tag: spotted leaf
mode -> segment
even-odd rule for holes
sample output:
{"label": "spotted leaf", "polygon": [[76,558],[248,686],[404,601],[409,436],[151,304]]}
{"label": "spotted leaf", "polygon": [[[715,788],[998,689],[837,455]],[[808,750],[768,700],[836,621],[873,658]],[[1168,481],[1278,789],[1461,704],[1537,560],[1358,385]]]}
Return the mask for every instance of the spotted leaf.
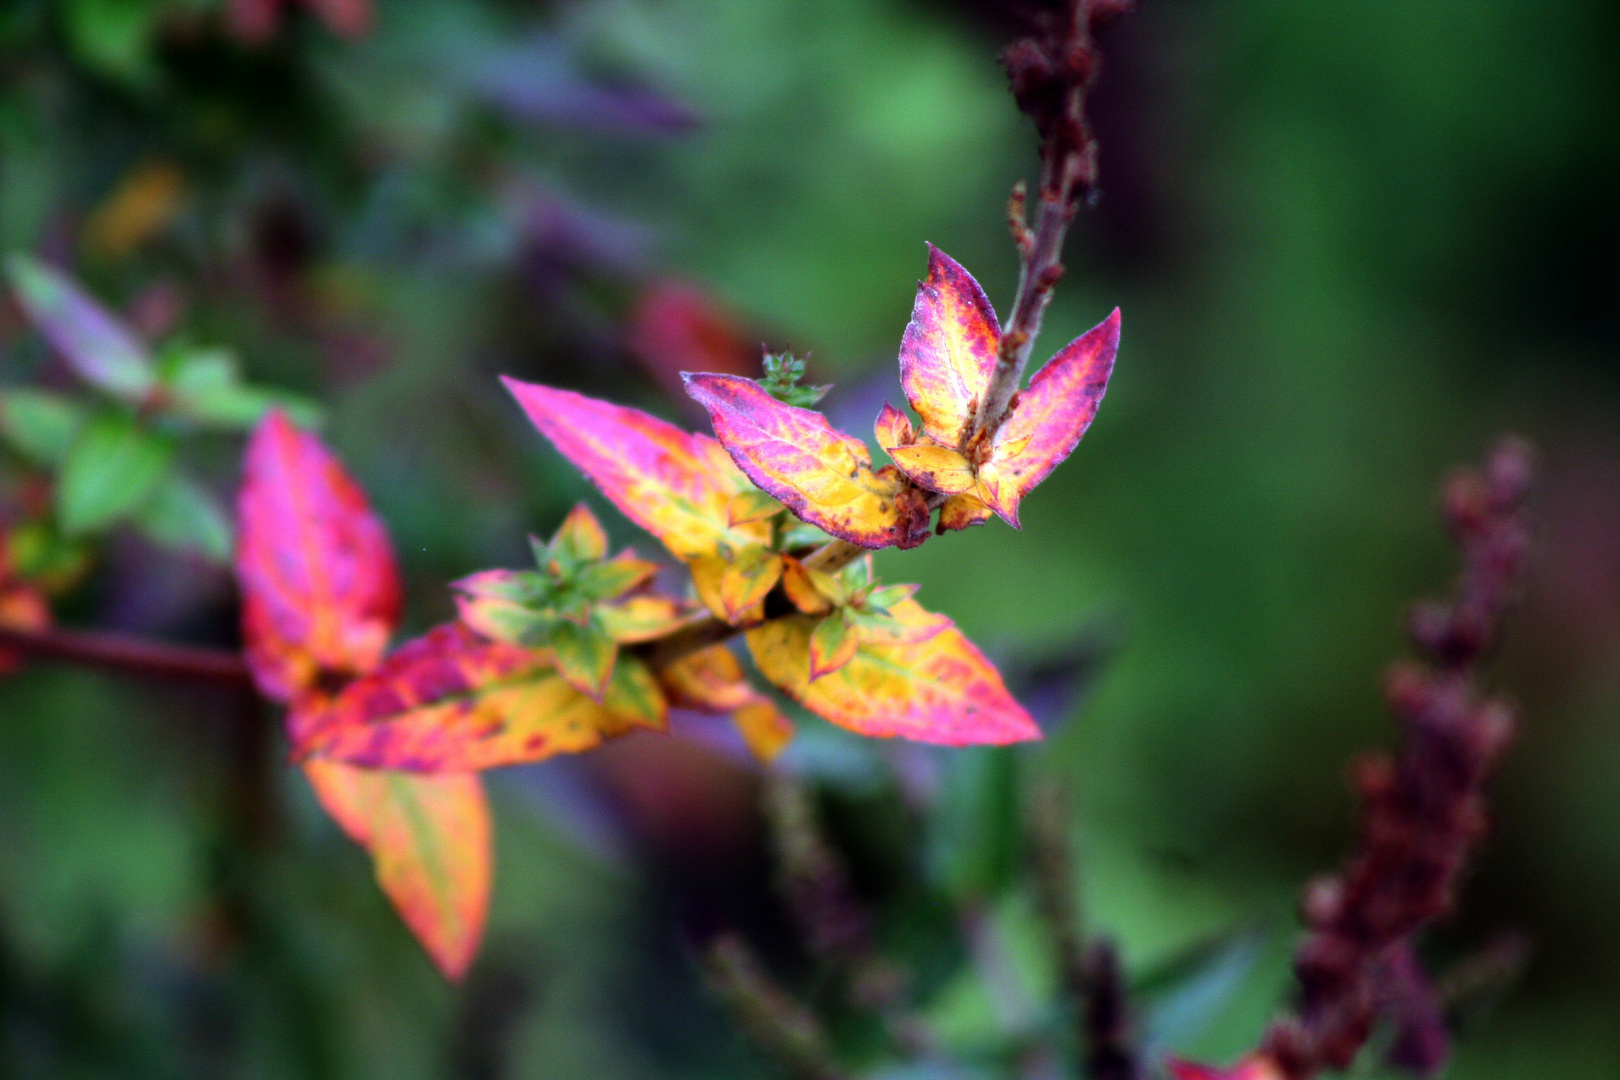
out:
{"label": "spotted leaf", "polygon": [[1072,452],[1094,418],[1107,386],[1119,344],[1120,316],[1117,308],[1106,320],[1064,348],[1035,375],[997,431],[988,456],[978,471],[983,501],[1009,524],[1018,527],[1018,502]]}
{"label": "spotted leaf", "polygon": [[892,470],[873,471],[866,444],[834,429],[820,413],[778,402],[754,381],[727,375],[685,374],[687,393],[709,411],[718,438],[747,477],[802,518],[832,535],[863,547],[914,546],[920,536],[909,505],[898,499],[904,485]]}
{"label": "spotted leaf", "polygon": [[315,436],[296,427],[281,412],[271,412],[256,428],[247,447],[243,481],[237,504],[239,522],[235,567],[242,594],[242,620],[247,659],[260,689],[268,696],[285,702],[313,686],[323,673],[354,676],[370,670],[381,659],[400,612],[400,586],[394,558],[384,526],[372,512],[362,491]]}
{"label": "spotted leaf", "polygon": [[567,459],[589,477],[621,512],[658,538],[678,557],[689,560],[714,554],[720,542],[767,541],[770,535],[769,521],[761,520],[732,525],[730,512],[734,496],[754,488],[713,438],[689,433],[641,411],[612,404],[569,391],[502,378],[507,387],[535,425]]}
{"label": "spotted leaf", "polygon": [[943,446],[962,447],[996,367],[1001,331],[994,311],[977,282],[962,266],[930,244],[928,277],[919,284],[912,316],[903,334],[899,357],[902,389],[921,420],[923,431]]}
{"label": "spotted leaf", "polygon": [[[1040,738],[1034,719],[1010,696],[996,670],[954,626],[934,632],[924,640],[913,644],[880,645],[862,642],[849,662],[832,674],[811,681],[810,640],[817,620],[798,614],[769,621],[747,632],[748,646],[761,673],[801,704],[834,723],[869,736],[899,736],[943,745],[999,744]],[[897,603],[890,613],[902,624],[920,623],[933,618],[912,600]]]}
{"label": "spotted leaf", "polygon": [[541,760],[556,754],[583,751],[637,726],[656,726],[626,700],[622,711],[615,713],[606,690],[601,704],[575,689],[555,671],[548,652],[488,641],[458,622],[439,627],[393,651],[374,672],[349,684],[303,725],[308,734],[295,752],[368,767],[425,772],[477,770]]}

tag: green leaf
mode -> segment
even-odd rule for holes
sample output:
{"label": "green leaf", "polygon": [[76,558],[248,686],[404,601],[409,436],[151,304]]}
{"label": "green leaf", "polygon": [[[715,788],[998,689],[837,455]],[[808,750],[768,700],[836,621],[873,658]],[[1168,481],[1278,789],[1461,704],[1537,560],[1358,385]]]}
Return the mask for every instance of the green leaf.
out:
{"label": "green leaf", "polygon": [[108,416],[93,419],[76,440],[63,464],[56,493],[59,522],[66,536],[79,535],[106,527],[140,509],[164,479],[173,453],[171,444],[125,416]]}
{"label": "green leaf", "polygon": [[142,404],[157,384],[156,372],[146,350],[136,336],[63,274],[20,252],[9,257],[5,263],[20,303],[30,320],[76,373],[87,382],[131,404]]}
{"label": "green leaf", "polygon": [[867,611],[885,613],[896,604],[913,596],[919,590],[916,584],[900,584],[873,589],[862,606]]}
{"label": "green leaf", "polygon": [[608,539],[600,523],[584,503],[579,503],[570,512],[553,537],[547,549],[548,559],[541,566],[553,565],[557,573],[568,576],[580,567],[603,559],[607,553]]}
{"label": "green leaf", "polygon": [[584,625],[565,619],[557,622],[552,629],[548,641],[558,672],[572,687],[600,701],[614,667],[618,646],[614,638],[595,625]]}
{"label": "green leaf", "polygon": [[0,391],[0,434],[19,452],[35,464],[48,467],[61,465],[84,422],[84,412],[79,406],[62,396],[30,388],[17,387]]}
{"label": "green leaf", "polygon": [[245,385],[241,380],[239,365],[233,354],[222,349],[181,352],[169,361],[171,368],[164,385],[169,411],[203,425],[235,430],[246,430],[258,422],[268,410],[279,407],[298,425],[311,428],[319,423],[320,411],[314,404],[295,395]]}
{"label": "green leaf", "polygon": [[853,659],[859,644],[848,608],[838,608],[818,623],[810,635],[809,646],[810,680],[814,680],[842,668]]}
{"label": "green leaf", "polygon": [[814,387],[800,386],[799,382],[806,373],[806,361],[785,352],[781,354],[765,354],[763,362],[765,377],[760,382],[761,387],[774,398],[788,405],[803,408],[809,408],[821,400],[831,389],[830,385]]}
{"label": "green leaf", "polygon": [[581,567],[574,576],[573,585],[583,596],[592,601],[610,600],[618,598],[628,591],[650,580],[658,571],[658,565],[630,558],[617,558],[610,561],[587,564]]}
{"label": "green leaf", "polygon": [[160,483],[152,497],[138,513],[135,524],[150,538],[161,545],[179,550],[196,552],[219,562],[228,562],[234,547],[231,523],[215,498],[208,492],[187,478],[171,472]]}
{"label": "green leaf", "polygon": [[649,727],[660,728],[664,725],[667,714],[667,702],[656,679],[646,664],[633,655],[620,656],[601,698],[604,708],[616,718],[637,721]]}

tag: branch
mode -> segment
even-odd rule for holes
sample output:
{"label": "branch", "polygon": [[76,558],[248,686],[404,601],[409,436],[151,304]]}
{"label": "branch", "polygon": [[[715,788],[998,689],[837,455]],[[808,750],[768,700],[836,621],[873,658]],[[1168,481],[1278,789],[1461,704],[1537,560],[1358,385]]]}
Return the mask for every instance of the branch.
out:
{"label": "branch", "polygon": [[187,680],[198,680],[240,685],[253,685],[249,669],[239,653],[218,649],[176,645],[114,633],[51,628],[37,631],[0,627],[0,647],[14,649],[31,655],[108,668],[138,675]]}
{"label": "branch", "polygon": [[1098,25],[1131,9],[1130,0],[1068,0],[1062,13],[1050,13],[1037,25],[1037,33],[1008,47],[1001,55],[1018,108],[1031,117],[1041,138],[1041,169],[1034,230],[1025,223],[1026,188],[1019,183],[1008,205],[1009,223],[1021,257],[1019,282],[1009,318],[1001,339],[996,368],[975,419],[974,436],[982,446],[987,444],[1005,418],[1020,384],[1054,288],[1064,272],[1061,255],[1068,228],[1081,204],[1095,201],[1099,147],[1085,115],[1086,98],[1101,68],[1093,34]]}
{"label": "branch", "polygon": [[846,1074],[833,1062],[826,1037],[815,1017],[770,977],[751,948],[736,934],[722,933],[705,949],[704,964],[710,983],[734,1015],[740,1027],[783,1066],[795,1080],[845,1080]]}

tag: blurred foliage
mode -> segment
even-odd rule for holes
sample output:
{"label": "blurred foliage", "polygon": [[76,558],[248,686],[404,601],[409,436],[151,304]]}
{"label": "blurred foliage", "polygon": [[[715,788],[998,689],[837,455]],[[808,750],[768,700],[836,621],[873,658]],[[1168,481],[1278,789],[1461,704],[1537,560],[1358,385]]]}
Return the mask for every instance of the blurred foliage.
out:
{"label": "blurred foliage", "polygon": [[[1443,964],[1511,927],[1535,943],[1528,976],[1462,1046],[1452,1077],[1605,1076],[1620,1070],[1612,1004],[1620,995],[1620,806],[1620,441],[1617,342],[1620,13],[1586,0],[1281,5],[1163,0],[1114,31],[1098,102],[1104,201],[1078,225],[1046,335],[1066,342],[1119,303],[1124,343],[1112,391],[1082,449],[1027,502],[1018,534],[996,523],[879,560],[880,571],[1032,671],[1083,655],[1084,694],[1055,700],[1043,747],[948,754],[861,743],[809,722],[787,759],[823,787],[827,819],[888,950],[911,968],[939,1032],[956,1047],[1004,1048],[1054,975],[1012,852],[1027,778],[1072,784],[1086,923],[1119,934],[1128,968],[1150,994],[1145,1028],[1162,1046],[1220,1060],[1252,1041],[1284,988],[1293,896],[1347,841],[1346,759],[1390,734],[1375,693],[1382,665],[1401,651],[1398,612],[1451,571],[1430,510],[1436,479],[1506,426],[1534,437],[1546,455],[1539,564],[1497,672],[1526,715],[1496,803],[1497,835],[1434,955]],[[277,386],[320,402],[328,435],[371,493],[401,548],[413,631],[451,613],[445,582],[481,565],[522,565],[524,532],[549,533],[587,486],[533,436],[492,377],[500,371],[628,401],[696,424],[631,326],[674,281],[696,282],[746,334],[805,356],[835,419],[853,431],[898,389],[891,364],[929,239],[951,252],[1005,305],[1016,266],[1000,208],[1035,156],[992,59],[1007,27],[997,5],[893,0],[590,0],[538,7],[483,0],[15,0],[0,10],[0,248],[66,268],[118,311],[173,384]],[[322,818],[257,708],[221,692],[150,686],[40,663],[0,687],[0,1073],[14,1077],[741,1076],[764,1071],[702,994],[677,926],[723,916],[771,943],[785,936],[764,878],[751,775],[699,742],[640,740],[492,778],[501,847],[489,949],[461,989],[444,986],[373,887],[363,854]],[[118,528],[93,569],[68,566],[60,619],[189,640],[233,644],[235,616],[224,571]],[[0,302],[0,379],[7,387],[0,424],[22,467],[71,459],[76,439],[134,440],[117,387],[89,392],[9,300]],[[87,528],[127,516],[146,483],[148,535],[197,534],[177,489],[84,468],[75,491],[112,491],[58,509]],[[240,441],[197,420],[178,454],[192,488],[217,501],[233,487]],[[766,959],[797,980],[807,961],[783,942]],[[7,480],[7,504],[45,506],[25,482]],[[953,912],[971,912],[979,930],[964,947]],[[617,544],[634,532],[597,500]]]}

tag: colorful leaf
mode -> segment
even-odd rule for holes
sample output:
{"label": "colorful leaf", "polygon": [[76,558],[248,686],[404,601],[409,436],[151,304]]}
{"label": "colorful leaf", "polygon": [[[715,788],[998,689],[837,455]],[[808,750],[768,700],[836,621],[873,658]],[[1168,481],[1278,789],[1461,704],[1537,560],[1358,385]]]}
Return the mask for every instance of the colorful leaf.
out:
{"label": "colorful leaf", "polygon": [[400,583],[386,529],[372,512],[362,491],[318,439],[294,426],[281,412],[271,412],[256,428],[247,446],[244,481],[238,498],[239,532],[235,564],[243,598],[243,628],[248,662],[263,693],[284,702],[314,685],[323,672],[354,675],[370,671],[381,658],[400,611]]}
{"label": "colorful leaf", "polygon": [[173,455],[173,445],[129,416],[107,415],[92,420],[80,433],[63,463],[55,492],[58,518],[63,532],[72,537],[107,527],[137,511],[163,483]]}
{"label": "colorful leaf", "polygon": [[941,507],[936,528],[941,533],[948,531],[960,530],[983,523],[993,516],[993,511],[975,495],[961,494],[949,497]]}
{"label": "colorful leaf", "polygon": [[585,564],[605,559],[608,547],[608,538],[603,528],[587,505],[580,503],[573,507],[549,543],[548,552],[554,569],[565,574]]}
{"label": "colorful leaf", "polygon": [[584,598],[593,602],[613,600],[649,582],[660,571],[658,564],[639,559],[628,551],[610,560],[591,563],[580,567],[573,575],[573,585]]}
{"label": "colorful leaf", "polygon": [[537,597],[542,589],[541,576],[535,572],[493,569],[476,573],[452,583],[460,620],[487,638],[515,645],[534,646],[542,643],[546,621],[526,602]]}
{"label": "colorful leaf", "polygon": [[130,404],[143,404],[157,384],[155,368],[144,346],[132,332],[85,293],[64,274],[28,256],[19,254],[9,257],[6,263],[18,300],[32,322],[80,378]]}
{"label": "colorful leaf", "polygon": [[637,657],[624,655],[615,664],[602,698],[603,707],[618,721],[627,721],[639,726],[661,730],[666,726],[668,706],[664,694],[650,668]]}
{"label": "colorful leaf", "polygon": [[909,445],[915,441],[916,434],[909,420],[904,414],[886,402],[874,424],[874,434],[879,445],[887,452],[894,448]]}
{"label": "colorful leaf", "polygon": [[814,681],[843,667],[853,658],[860,643],[848,608],[839,608],[817,623],[809,639],[810,680]]}
{"label": "colorful leaf", "polygon": [[688,616],[689,611],[676,601],[662,596],[644,595],[631,597],[618,603],[598,605],[593,612],[593,617],[602,629],[621,644],[632,644],[650,641],[668,634],[680,626]]}
{"label": "colorful leaf", "polygon": [[887,450],[899,470],[917,483],[931,491],[954,495],[974,490],[978,482],[972,463],[961,453],[953,449],[929,443],[895,447]]}
{"label": "colorful leaf", "polygon": [[352,682],[299,726],[307,733],[294,752],[367,767],[426,772],[479,770],[541,760],[556,754],[583,751],[637,726],[662,726],[646,719],[644,702],[631,700],[645,689],[629,685],[616,700],[611,680],[603,699],[624,704],[620,715],[569,685],[556,671],[547,652],[488,641],[458,622],[440,626],[394,651],[370,674]]}
{"label": "colorful leaf", "polygon": [[906,512],[911,508],[897,499],[904,485],[891,470],[872,471],[870,455],[864,443],[832,428],[821,413],[780,403],[754,381],[726,375],[692,374],[685,376],[687,393],[709,411],[718,438],[747,476],[805,520],[846,541],[863,547],[912,546],[926,536],[926,522],[919,535],[917,522]]}
{"label": "colorful leaf", "polygon": [[589,477],[621,512],[658,538],[678,557],[689,560],[716,553],[718,544],[725,539],[767,541],[771,532],[767,521],[732,526],[729,515],[732,497],[752,487],[716,440],[686,432],[641,411],[614,405],[569,391],[502,378],[535,425],[567,459]]}
{"label": "colorful leaf", "polygon": [[1047,476],[1055,466],[1069,456],[1092,421],[1104,395],[1118,349],[1121,316],[1117,309],[1103,322],[1064,348],[1035,375],[1028,387],[1019,394],[1013,408],[996,433],[989,454],[978,472],[986,504],[1015,528],[1018,524],[1018,505],[1021,499]]}
{"label": "colorful leaf", "polygon": [[797,559],[785,557],[783,561],[782,585],[787,598],[797,609],[806,614],[818,614],[827,611],[831,605],[829,600],[819,591],[808,569]]}
{"label": "colorful leaf", "polygon": [[754,546],[739,552],[735,558],[727,563],[722,573],[719,586],[721,604],[728,621],[736,622],[749,610],[761,604],[780,579],[782,571],[782,559],[778,554],[761,546]]}
{"label": "colorful leaf", "polygon": [[[955,627],[939,630],[920,643],[892,645],[861,643],[853,658],[837,671],[811,682],[810,639],[817,621],[802,614],[770,620],[746,633],[747,644],[761,673],[808,709],[837,724],[869,736],[900,736],[943,745],[999,744],[1040,738],[1034,719],[1010,696],[996,670]],[[934,618],[909,599],[895,606],[891,613],[902,624],[923,623]]]}
{"label": "colorful leaf", "polygon": [[459,981],[476,952],[488,909],[493,870],[490,815],[481,780],[476,773],[456,772],[422,775],[386,770],[362,769],[332,761],[314,759],[303,766],[320,802],[350,837],[370,852],[379,884],[446,978]]}
{"label": "colorful leaf", "polygon": [[765,492],[757,489],[751,489],[739,493],[733,497],[728,507],[728,521],[734,526],[768,519],[774,517],[784,509],[782,503]]}
{"label": "colorful leaf", "polygon": [[928,277],[919,284],[912,317],[905,330],[900,349],[901,385],[921,420],[924,432],[941,445],[962,448],[995,369],[1001,333],[996,316],[981,287],[962,266],[930,244]]}

